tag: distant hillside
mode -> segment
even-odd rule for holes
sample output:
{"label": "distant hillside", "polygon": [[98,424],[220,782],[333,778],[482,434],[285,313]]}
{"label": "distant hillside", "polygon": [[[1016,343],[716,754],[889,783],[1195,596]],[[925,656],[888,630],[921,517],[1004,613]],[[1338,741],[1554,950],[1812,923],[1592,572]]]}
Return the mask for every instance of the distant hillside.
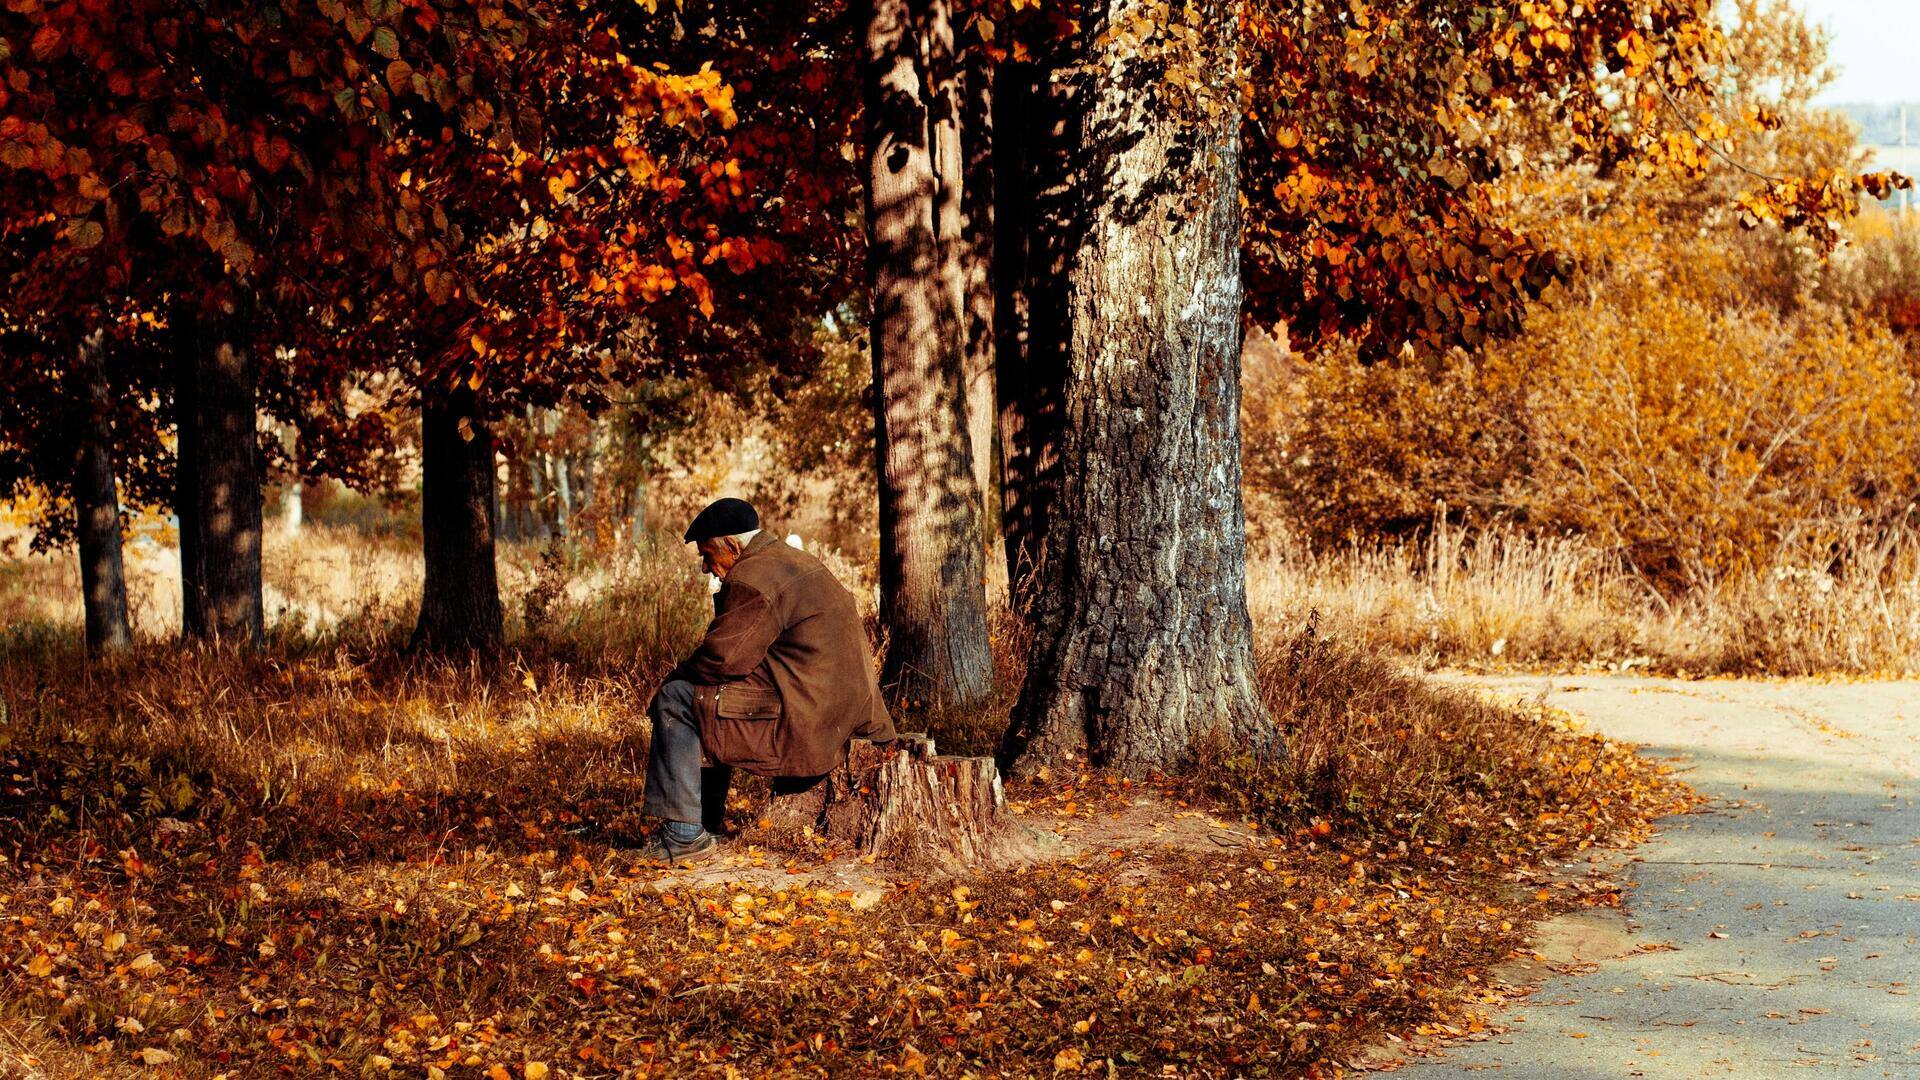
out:
{"label": "distant hillside", "polygon": [[[1896,145],[1900,142],[1901,103],[1851,103],[1830,105],[1833,110],[1849,117],[1860,130],[1860,141],[1865,144]],[[1906,103],[1909,144],[1920,145],[1920,101]]]}

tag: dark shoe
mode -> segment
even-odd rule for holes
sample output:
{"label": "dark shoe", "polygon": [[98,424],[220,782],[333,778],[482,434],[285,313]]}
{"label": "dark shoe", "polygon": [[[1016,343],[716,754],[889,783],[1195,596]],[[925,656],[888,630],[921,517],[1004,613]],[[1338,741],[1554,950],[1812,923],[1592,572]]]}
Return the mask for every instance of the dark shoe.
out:
{"label": "dark shoe", "polygon": [[640,861],[669,865],[682,865],[702,861],[710,857],[719,848],[719,839],[710,832],[704,832],[696,839],[683,844],[673,840],[663,831],[658,832],[644,845],[627,853],[630,858]]}

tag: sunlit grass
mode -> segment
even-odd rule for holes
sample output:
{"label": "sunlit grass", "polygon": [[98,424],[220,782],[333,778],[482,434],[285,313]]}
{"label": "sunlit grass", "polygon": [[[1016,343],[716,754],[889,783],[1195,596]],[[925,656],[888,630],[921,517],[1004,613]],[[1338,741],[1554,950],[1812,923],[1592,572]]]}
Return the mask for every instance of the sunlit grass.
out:
{"label": "sunlit grass", "polygon": [[1647,668],[1703,674],[1806,675],[1828,673],[1899,676],[1920,673],[1920,530],[1859,528],[1821,543],[1807,540],[1788,545],[1774,565],[1715,587],[1667,596],[1611,555],[1578,537],[1542,537],[1509,526],[1469,530],[1442,526],[1423,542],[1384,543],[1325,552],[1286,538],[1277,539],[1249,563],[1249,588],[1256,624],[1283,629],[1311,610],[1319,613],[1325,632],[1369,648],[1411,656],[1428,665]]}

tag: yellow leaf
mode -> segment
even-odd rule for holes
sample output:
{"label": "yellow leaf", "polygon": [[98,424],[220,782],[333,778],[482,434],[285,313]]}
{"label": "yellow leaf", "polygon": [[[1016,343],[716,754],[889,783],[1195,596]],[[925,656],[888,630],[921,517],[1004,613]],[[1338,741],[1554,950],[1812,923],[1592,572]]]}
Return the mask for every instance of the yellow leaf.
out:
{"label": "yellow leaf", "polygon": [[52,958],[43,952],[34,956],[26,965],[28,973],[36,977],[44,978],[51,974],[54,968],[54,964]]}
{"label": "yellow leaf", "polygon": [[545,1080],[549,1075],[549,1067],[543,1062],[534,1061],[525,1063],[524,1070],[525,1080]]}
{"label": "yellow leaf", "polygon": [[174,1055],[169,1051],[155,1047],[147,1047],[140,1050],[138,1056],[143,1063],[150,1066],[156,1066],[171,1063],[174,1059]]}
{"label": "yellow leaf", "polygon": [[116,952],[126,944],[127,937],[124,932],[116,931],[109,934],[103,939],[102,946],[106,952]]}
{"label": "yellow leaf", "polygon": [[1053,1067],[1055,1072],[1079,1071],[1084,1061],[1082,1052],[1077,1048],[1070,1047],[1057,1052],[1053,1060]]}

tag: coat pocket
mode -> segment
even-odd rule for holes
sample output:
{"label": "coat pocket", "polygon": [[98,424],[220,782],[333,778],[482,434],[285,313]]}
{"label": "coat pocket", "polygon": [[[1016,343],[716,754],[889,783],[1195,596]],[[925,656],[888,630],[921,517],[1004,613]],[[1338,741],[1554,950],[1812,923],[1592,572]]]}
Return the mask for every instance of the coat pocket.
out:
{"label": "coat pocket", "polygon": [[775,775],[781,768],[781,730],[783,726],[781,699],[775,689],[736,684],[697,687],[695,693],[702,739],[708,754],[718,762],[763,775]]}

